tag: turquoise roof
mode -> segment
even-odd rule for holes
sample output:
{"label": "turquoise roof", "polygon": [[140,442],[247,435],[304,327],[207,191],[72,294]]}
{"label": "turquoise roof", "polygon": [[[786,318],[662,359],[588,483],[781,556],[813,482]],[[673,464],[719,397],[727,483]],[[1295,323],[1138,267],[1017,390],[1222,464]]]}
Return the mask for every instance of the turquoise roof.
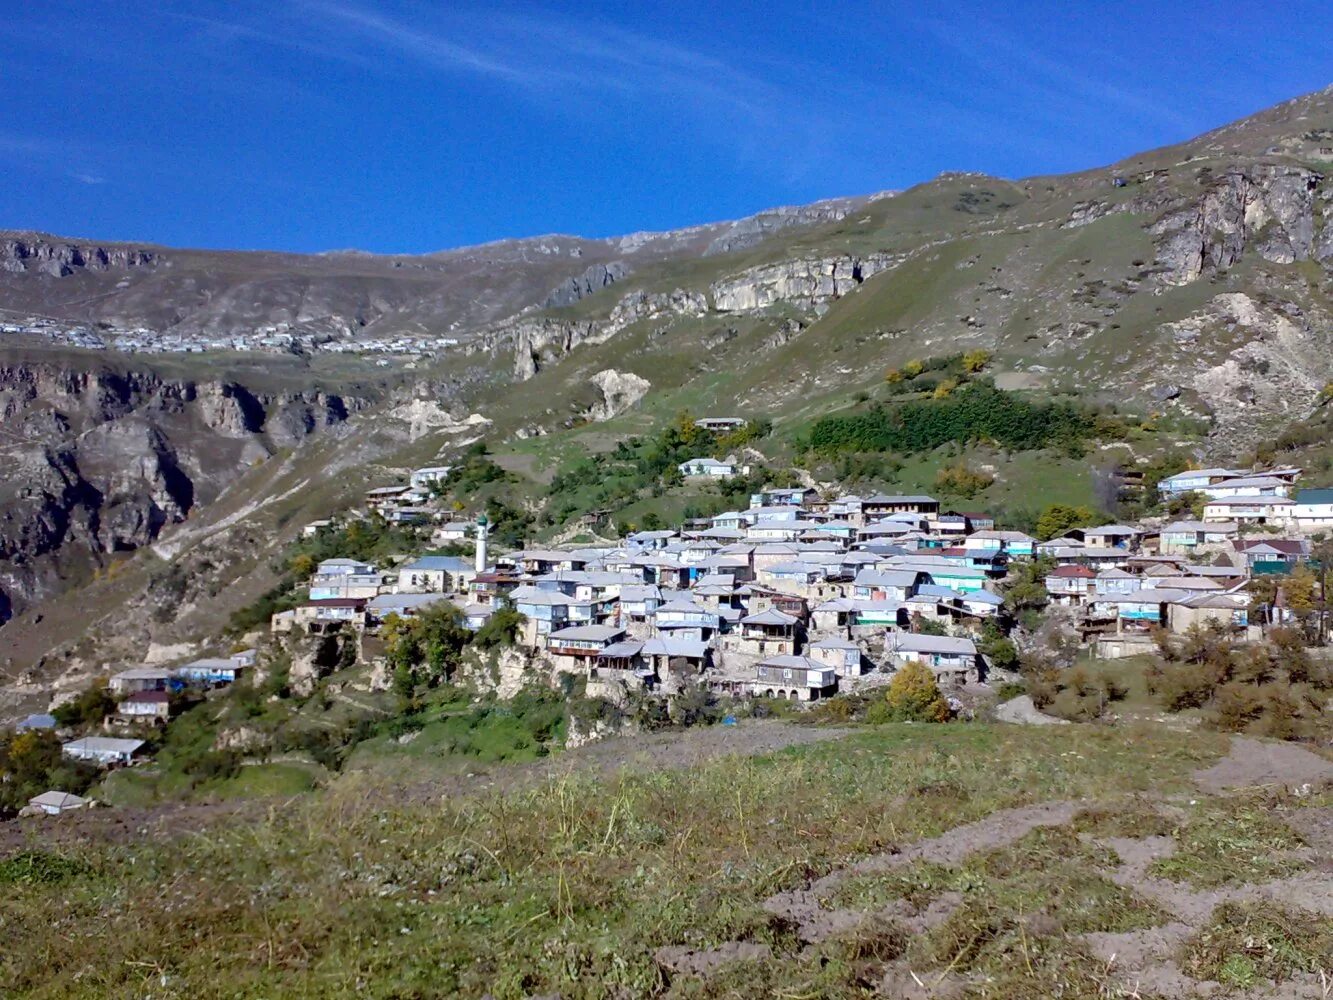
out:
{"label": "turquoise roof", "polygon": [[1298,491],[1294,499],[1299,504],[1333,504],[1333,488],[1319,488],[1317,489],[1306,489]]}

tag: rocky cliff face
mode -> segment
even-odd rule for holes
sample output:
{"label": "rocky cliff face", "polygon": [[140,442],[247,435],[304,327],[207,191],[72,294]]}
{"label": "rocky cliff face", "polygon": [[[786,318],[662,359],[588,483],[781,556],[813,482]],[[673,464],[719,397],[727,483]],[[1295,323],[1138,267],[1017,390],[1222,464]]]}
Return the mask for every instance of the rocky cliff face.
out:
{"label": "rocky cliff face", "polygon": [[544,308],[556,308],[570,305],[603,289],[625,278],[630,272],[630,268],[622,261],[613,261],[606,264],[594,264],[580,274],[573,277],[552,290],[542,304]]}
{"label": "rocky cliff face", "polygon": [[0,487],[0,620],[61,589],[102,564],[114,553],[135,550],[153,542],[166,525],[186,520],[198,508],[216,500],[242,471],[324,427],[342,422],[362,401],[312,390],[283,393],[256,392],[236,382],[199,382],[166,379],[147,370],[117,371],[103,367],[76,369],[53,364],[13,363],[0,365],[0,412],[7,435],[0,445],[0,460],[11,470]]}
{"label": "rocky cliff face", "polygon": [[498,327],[491,332],[487,343],[494,349],[512,343],[514,354],[514,376],[521,380],[529,379],[549,361],[562,356],[581,343],[603,343],[635,323],[646,320],[664,320],[705,315],[708,302],[702,293],[677,289],[668,293],[653,293],[637,290],[621,298],[604,319],[576,321],[547,317],[524,317]]}
{"label": "rocky cliff face", "polygon": [[907,255],[886,253],[795,259],[753,267],[713,283],[706,292],[681,288],[666,293],[637,290],[626,294],[601,319],[569,320],[554,317],[524,316],[494,329],[489,340],[490,347],[512,342],[515,357],[514,375],[521,380],[529,379],[547,364],[584,343],[603,343],[642,320],[669,323],[682,318],[697,318],[713,313],[760,313],[782,303],[817,316],[832,301],[851,292],[870,277],[900,264]]}
{"label": "rocky cliff face", "polygon": [[729,253],[756,246],[768,237],[788,228],[842,221],[852,212],[864,208],[867,203],[891,197],[894,192],[883,192],[868,198],[839,199],[817,202],[809,205],[775,208],[732,223],[709,243],[704,252],[704,257]]}
{"label": "rocky cliff face", "polygon": [[1323,226],[1316,239],[1316,200],[1325,205],[1330,193],[1319,190],[1324,177],[1312,170],[1295,167],[1260,165],[1226,172],[1198,201],[1168,212],[1150,230],[1158,239],[1158,264],[1165,268],[1163,279],[1174,284],[1186,284],[1209,272],[1235,265],[1246,252],[1254,252],[1269,262],[1288,263],[1312,259],[1333,260],[1333,233]]}
{"label": "rocky cliff face", "polygon": [[52,242],[47,240],[14,236],[0,239],[0,270],[14,273],[33,272],[55,277],[69,276],[79,270],[95,271],[99,272],[149,266],[158,262],[158,255],[151,251],[130,247],[110,247],[68,242]]}
{"label": "rocky cliff face", "polygon": [[789,303],[799,308],[813,310],[852,291],[871,276],[894,266],[902,260],[899,255],[873,254],[862,257],[848,256],[792,260],[756,267],[713,284],[711,291],[715,308],[723,312],[750,312],[765,309],[778,303]]}

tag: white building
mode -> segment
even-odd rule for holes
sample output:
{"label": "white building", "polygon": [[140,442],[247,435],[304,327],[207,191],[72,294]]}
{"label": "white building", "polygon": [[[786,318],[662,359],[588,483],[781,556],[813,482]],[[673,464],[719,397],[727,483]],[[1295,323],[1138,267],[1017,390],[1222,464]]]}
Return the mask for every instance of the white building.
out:
{"label": "white building", "polygon": [[131,763],[138,752],[144,745],[144,741],[135,739],[125,739],[89,736],[66,743],[62,747],[62,754],[73,759],[92,762],[103,766],[124,765]]}
{"label": "white building", "polygon": [[678,468],[681,474],[686,477],[726,478],[750,473],[749,466],[739,466],[730,461],[720,461],[706,457],[701,457],[681,463]]}
{"label": "white building", "polygon": [[1288,521],[1293,527],[1304,530],[1328,529],[1333,526],[1333,489],[1302,489],[1294,496],[1294,505],[1287,512]]}
{"label": "white building", "polygon": [[1263,524],[1271,521],[1288,519],[1291,511],[1296,505],[1292,499],[1279,496],[1241,495],[1232,497],[1212,499],[1205,504],[1203,520],[1210,523],[1226,522]]}
{"label": "white building", "polygon": [[444,481],[452,470],[452,466],[440,466],[438,467],[429,467],[413,470],[410,476],[410,486],[419,489],[425,489],[431,484]]}
{"label": "white building", "polygon": [[397,579],[397,593],[404,594],[463,592],[476,573],[471,560],[454,556],[422,556],[404,565],[399,569]]}
{"label": "white building", "polygon": [[66,792],[52,790],[31,798],[28,802],[28,808],[33,812],[48,815],[59,815],[64,812],[85,808],[90,804],[88,799]]}

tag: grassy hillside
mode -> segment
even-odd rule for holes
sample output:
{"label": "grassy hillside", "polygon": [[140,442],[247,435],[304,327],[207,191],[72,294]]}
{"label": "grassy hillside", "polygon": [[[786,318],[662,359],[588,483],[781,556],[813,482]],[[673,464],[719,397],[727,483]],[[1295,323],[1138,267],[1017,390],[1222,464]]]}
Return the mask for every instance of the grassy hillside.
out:
{"label": "grassy hillside", "polygon": [[[967,996],[1090,996],[1127,986],[1134,967],[1104,960],[1101,938],[1163,926],[1196,888],[1227,891],[1277,878],[1311,878],[1300,832],[1325,801],[1199,793],[1189,777],[1226,751],[1222,737],[1157,728],[999,728],[977,725],[889,726],[749,760],[733,757],[662,772],[637,759],[609,780],[576,770],[485,793],[452,794],[430,782],[401,789],[352,773],[323,795],[206,823],[205,834],[95,835],[75,851],[43,837],[34,854],[0,854],[0,917],[13,932],[0,964],[0,983],[15,996],[338,996],[723,995],[868,996],[890,975],[951,982]],[[1310,914],[1284,915],[1261,894],[1238,911],[1196,912],[1178,947],[1191,974],[1232,983],[1316,971],[1327,942]],[[1143,839],[1152,833],[1176,838],[1176,854],[1154,868],[1161,885],[1146,895],[1122,878]],[[1251,920],[1282,920],[1271,952],[1228,943]],[[808,905],[784,893],[820,879],[829,887]],[[893,854],[920,841],[920,854]]]}

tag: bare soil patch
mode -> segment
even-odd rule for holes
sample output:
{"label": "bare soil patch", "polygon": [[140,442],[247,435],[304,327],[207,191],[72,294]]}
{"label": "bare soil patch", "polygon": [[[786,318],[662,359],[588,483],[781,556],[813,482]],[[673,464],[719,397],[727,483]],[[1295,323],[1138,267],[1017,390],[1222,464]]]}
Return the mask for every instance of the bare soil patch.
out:
{"label": "bare soil patch", "polygon": [[1333,763],[1297,745],[1286,743],[1263,742],[1245,737],[1235,737],[1232,741],[1230,754],[1214,765],[1196,773],[1195,780],[1202,790],[1217,793],[1235,789],[1274,786],[1299,790],[1305,786],[1319,786],[1333,780]]}

